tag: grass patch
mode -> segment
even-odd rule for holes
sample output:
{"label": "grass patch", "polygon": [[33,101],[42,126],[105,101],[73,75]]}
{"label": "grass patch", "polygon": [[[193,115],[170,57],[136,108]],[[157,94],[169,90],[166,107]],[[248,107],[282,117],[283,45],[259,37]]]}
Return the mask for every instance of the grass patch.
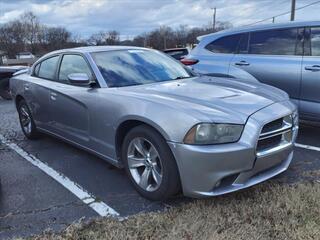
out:
{"label": "grass patch", "polygon": [[320,183],[309,183],[294,185],[277,184],[268,182],[245,191],[218,197],[202,200],[196,200],[167,210],[163,212],[140,214],[123,221],[107,218],[92,221],[88,223],[73,224],[60,234],[48,233],[35,237],[36,240],[95,239],[208,239],[216,240],[255,239],[320,239]]}

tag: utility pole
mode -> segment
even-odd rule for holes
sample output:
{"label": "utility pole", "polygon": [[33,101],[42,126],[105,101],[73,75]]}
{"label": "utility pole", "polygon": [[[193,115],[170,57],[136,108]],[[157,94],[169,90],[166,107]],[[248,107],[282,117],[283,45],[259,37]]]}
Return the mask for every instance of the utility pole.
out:
{"label": "utility pole", "polygon": [[293,21],[295,20],[295,12],[296,0],[292,0],[291,7],[291,16],[290,20]]}
{"label": "utility pole", "polygon": [[213,31],[215,30],[216,26],[216,7],[210,9],[214,10],[213,11],[212,21],[212,25]]}

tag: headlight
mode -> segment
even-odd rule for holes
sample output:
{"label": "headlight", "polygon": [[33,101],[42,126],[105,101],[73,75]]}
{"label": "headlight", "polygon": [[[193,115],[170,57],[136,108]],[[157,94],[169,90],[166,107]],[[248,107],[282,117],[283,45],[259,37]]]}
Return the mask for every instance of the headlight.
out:
{"label": "headlight", "polygon": [[243,125],[229,124],[218,124],[202,123],[195,126],[189,130],[184,139],[184,143],[189,144],[194,144],[205,145],[214,144],[229,143],[236,142],[240,139],[243,129]]}

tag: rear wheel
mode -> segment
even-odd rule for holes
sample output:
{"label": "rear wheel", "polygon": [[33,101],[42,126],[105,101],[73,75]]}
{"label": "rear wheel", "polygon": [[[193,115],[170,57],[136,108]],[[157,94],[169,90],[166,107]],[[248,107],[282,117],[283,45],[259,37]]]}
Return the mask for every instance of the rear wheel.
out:
{"label": "rear wheel", "polygon": [[30,110],[28,106],[25,101],[26,100],[21,100],[18,104],[18,111],[20,123],[22,130],[25,136],[30,139],[35,139],[39,137],[39,134],[37,130]]}
{"label": "rear wheel", "polygon": [[151,200],[163,200],[175,194],[179,191],[180,187],[179,173],[178,172],[175,160],[167,143],[159,133],[150,127],[143,125],[134,128],[126,135],[122,148],[122,157],[126,171],[131,181],[138,192],[143,196]]}

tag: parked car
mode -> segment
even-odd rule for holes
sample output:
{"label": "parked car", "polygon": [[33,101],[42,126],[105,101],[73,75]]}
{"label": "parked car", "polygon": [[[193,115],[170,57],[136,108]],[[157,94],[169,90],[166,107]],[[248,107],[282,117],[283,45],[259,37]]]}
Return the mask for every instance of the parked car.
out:
{"label": "parked car", "polygon": [[33,53],[28,52],[21,52],[16,55],[16,59],[32,59],[36,57],[32,54]]}
{"label": "parked car", "polygon": [[279,89],[259,83],[248,82],[244,83],[237,80],[204,76],[197,76],[185,66],[162,53],[154,50],[134,47],[102,46],[69,49],[52,52],[43,57],[34,64],[30,71],[11,78],[11,89],[16,105],[23,133],[30,139],[38,137],[39,132],[50,134],[99,156],[118,167],[124,167],[133,185],[144,197],[154,200],[161,200],[179,192],[181,186],[184,195],[194,197],[213,196],[223,194],[245,188],[266,180],[286,170],[291,162],[298,126],[298,118],[295,105],[291,103],[287,94]]}
{"label": "parked car", "polygon": [[0,97],[4,98],[2,99],[10,100],[11,98],[11,96],[9,88],[9,80],[15,72],[28,68],[25,66],[0,66]]}
{"label": "parked car", "polygon": [[236,68],[244,70],[263,83],[270,84],[287,92],[292,100],[299,108],[301,118],[308,120],[320,120],[320,26],[320,21],[315,22],[295,22],[237,28],[223,31],[199,37],[200,43],[192,51],[185,60],[192,64],[193,70],[203,73],[210,73],[214,68],[214,72],[219,72],[232,75],[232,71]]}
{"label": "parked car", "polygon": [[189,48],[171,48],[173,49],[169,49],[163,50],[163,52],[178,60],[180,60],[187,56],[189,54],[190,50]]}

